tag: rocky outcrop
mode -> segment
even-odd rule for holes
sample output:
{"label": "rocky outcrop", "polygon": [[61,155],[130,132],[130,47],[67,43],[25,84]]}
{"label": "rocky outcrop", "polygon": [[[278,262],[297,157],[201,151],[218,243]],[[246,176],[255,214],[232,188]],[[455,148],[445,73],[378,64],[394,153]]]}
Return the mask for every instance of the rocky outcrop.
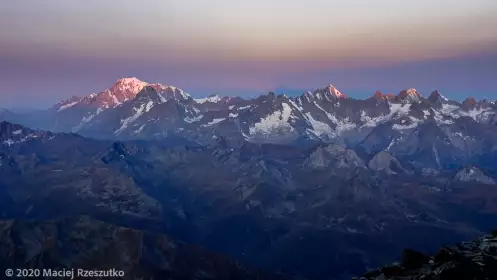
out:
{"label": "rocky outcrop", "polygon": [[492,185],[497,183],[492,178],[486,175],[479,169],[475,167],[472,166],[464,168],[457,173],[454,178],[455,181],[464,182],[477,182],[479,183]]}
{"label": "rocky outcrop", "polygon": [[369,280],[416,280],[420,279],[433,280],[451,280],[455,279],[468,280],[486,280],[497,279],[497,232],[490,236],[486,236],[471,242],[466,242],[460,243],[453,247],[445,247],[439,250],[435,256],[427,256],[421,253],[411,250],[406,250],[403,255],[403,260],[401,264],[385,267],[365,274],[364,277],[354,279]]}
{"label": "rocky outcrop", "polygon": [[377,153],[370,161],[368,165],[369,168],[374,171],[380,172],[384,172],[388,174],[392,174],[403,173],[407,172],[402,166],[400,162],[393,156],[387,152],[386,151],[382,151],[382,152]]}
{"label": "rocky outcrop", "polygon": [[394,100],[396,96],[393,94],[392,93],[388,94],[384,94],[380,91],[376,91],[370,99],[375,100],[378,102],[387,101],[389,101]]}
{"label": "rocky outcrop", "polygon": [[306,162],[310,166],[317,168],[326,168],[330,167],[341,168],[353,168],[366,167],[363,161],[353,150],[345,148],[345,146],[335,144],[333,145],[319,146],[309,157]]}
{"label": "rocky outcrop", "polygon": [[475,98],[471,97],[470,97],[466,99],[462,102],[462,107],[468,110],[471,109],[475,108],[478,104],[478,102]]}

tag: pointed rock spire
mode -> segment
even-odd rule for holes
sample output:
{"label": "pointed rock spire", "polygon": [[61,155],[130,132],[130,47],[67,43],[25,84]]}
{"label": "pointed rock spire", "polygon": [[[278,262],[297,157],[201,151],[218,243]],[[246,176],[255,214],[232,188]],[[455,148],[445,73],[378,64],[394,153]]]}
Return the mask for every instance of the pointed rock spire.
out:
{"label": "pointed rock spire", "polygon": [[378,100],[388,100],[393,99],[395,98],[394,94],[390,93],[391,94],[384,94],[380,91],[376,91],[374,95],[371,98]]}
{"label": "pointed rock spire", "polygon": [[477,100],[473,97],[469,97],[462,102],[462,106],[466,109],[470,109],[475,108],[478,104]]}

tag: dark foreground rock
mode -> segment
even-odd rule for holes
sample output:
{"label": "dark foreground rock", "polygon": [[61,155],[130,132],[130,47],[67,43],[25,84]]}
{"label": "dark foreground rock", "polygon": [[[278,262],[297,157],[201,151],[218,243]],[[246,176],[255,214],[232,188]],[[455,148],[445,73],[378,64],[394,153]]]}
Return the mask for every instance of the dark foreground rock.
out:
{"label": "dark foreground rock", "polygon": [[497,231],[490,236],[486,236],[471,242],[462,242],[453,247],[442,247],[435,256],[430,257],[418,252],[411,250],[405,250],[402,263],[372,271],[364,275],[360,280],[387,280],[391,279],[406,280],[451,280],[455,279],[466,280],[492,280],[497,279]]}
{"label": "dark foreground rock", "polygon": [[[108,271],[113,269],[117,271],[123,271],[119,279],[179,279],[183,280],[218,279],[247,279],[275,280],[292,279],[288,277],[248,268],[224,256],[207,251],[199,247],[176,242],[163,235],[117,226],[102,222],[86,216],[61,219],[49,221],[0,220],[0,271],[16,268],[39,270],[66,271],[81,269],[96,271]],[[106,277],[91,277],[95,279],[106,279]]]}

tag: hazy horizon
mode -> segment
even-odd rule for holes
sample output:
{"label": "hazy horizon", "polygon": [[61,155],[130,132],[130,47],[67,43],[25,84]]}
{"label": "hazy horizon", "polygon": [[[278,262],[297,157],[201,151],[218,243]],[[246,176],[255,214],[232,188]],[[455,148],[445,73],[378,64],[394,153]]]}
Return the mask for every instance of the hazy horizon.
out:
{"label": "hazy horizon", "polygon": [[363,98],[379,90],[385,93],[396,93],[403,89],[414,87],[426,95],[437,88],[453,99],[468,97],[497,99],[497,29],[497,2],[488,0],[402,2],[391,0],[380,0],[373,3],[363,0],[347,1],[252,1],[191,0],[187,1],[113,1],[79,0],[64,2],[53,0],[39,1],[27,0],[5,2],[0,11],[0,35],[3,39],[0,48],[0,101],[3,107],[11,106],[45,107],[73,95],[81,96],[106,89],[118,78],[135,76],[145,81],[162,83],[179,87],[195,96],[204,96],[217,92],[223,95],[251,96],[280,89],[292,91],[313,89],[331,83],[352,97]]}

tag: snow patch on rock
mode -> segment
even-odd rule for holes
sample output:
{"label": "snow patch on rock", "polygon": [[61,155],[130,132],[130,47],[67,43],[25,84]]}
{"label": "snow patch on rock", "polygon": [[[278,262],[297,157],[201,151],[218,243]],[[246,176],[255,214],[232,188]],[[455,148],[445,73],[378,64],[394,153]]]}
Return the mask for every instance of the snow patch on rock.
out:
{"label": "snow patch on rock", "polygon": [[225,118],[214,118],[212,121],[202,126],[211,126],[215,124],[219,123],[227,119]]}
{"label": "snow patch on rock", "polygon": [[335,137],[336,135],[330,127],[329,125],[323,122],[314,119],[311,113],[305,113],[305,115],[309,123],[312,127],[312,131],[316,136],[320,137],[324,135]]}
{"label": "snow patch on rock", "polygon": [[194,99],[194,101],[200,104],[203,104],[207,102],[213,103],[217,103],[217,102],[221,101],[221,97],[217,95],[212,95],[214,96],[205,97],[207,98],[202,98]]}
{"label": "snow patch on rock", "polygon": [[186,117],[185,116],[184,121],[188,123],[192,123],[197,122],[203,119],[204,116],[202,115],[198,115],[200,116],[190,117]]}
{"label": "snow patch on rock", "polygon": [[131,116],[125,119],[121,120],[121,126],[117,131],[116,129],[115,134],[119,134],[123,132],[128,126],[128,125],[132,123],[142,115],[146,109],[149,103],[145,104],[140,104],[142,105],[138,108],[133,108],[134,114]]}
{"label": "snow patch on rock", "polygon": [[282,103],[282,110],[276,111],[264,118],[263,118],[253,126],[249,128],[249,135],[264,134],[269,134],[274,131],[278,131],[284,129],[293,130],[293,127],[289,124],[289,120],[292,113],[291,107],[286,103]]}

